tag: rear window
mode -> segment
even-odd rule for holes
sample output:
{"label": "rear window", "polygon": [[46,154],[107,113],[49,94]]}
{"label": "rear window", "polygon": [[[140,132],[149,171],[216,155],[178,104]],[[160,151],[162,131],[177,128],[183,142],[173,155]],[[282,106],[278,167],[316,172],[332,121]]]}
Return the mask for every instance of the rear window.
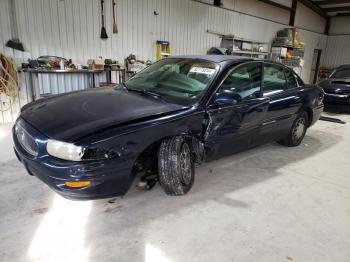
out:
{"label": "rear window", "polygon": [[350,78],[350,68],[345,68],[343,69],[339,69],[334,72],[330,77],[333,78]]}

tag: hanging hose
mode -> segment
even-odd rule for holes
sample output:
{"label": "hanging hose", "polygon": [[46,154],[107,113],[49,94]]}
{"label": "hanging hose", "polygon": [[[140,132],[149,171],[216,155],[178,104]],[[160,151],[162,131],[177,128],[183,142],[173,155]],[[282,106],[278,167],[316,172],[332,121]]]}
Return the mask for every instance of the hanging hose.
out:
{"label": "hanging hose", "polygon": [[[0,111],[5,111],[9,109],[10,109],[11,105],[15,100],[18,95],[19,85],[19,77],[16,65],[11,58],[9,58],[4,55],[0,53],[0,103],[1,101],[0,107]],[[10,101],[7,102],[3,101],[6,99]]]}

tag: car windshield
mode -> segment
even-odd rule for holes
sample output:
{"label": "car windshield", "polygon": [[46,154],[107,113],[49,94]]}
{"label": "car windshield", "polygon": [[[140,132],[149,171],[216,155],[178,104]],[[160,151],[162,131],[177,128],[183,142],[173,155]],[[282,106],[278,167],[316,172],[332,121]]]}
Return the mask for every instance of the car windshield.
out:
{"label": "car windshield", "polygon": [[350,68],[346,68],[342,69],[339,69],[334,72],[331,76],[331,78],[339,78],[337,79],[344,78],[350,78]]}
{"label": "car windshield", "polygon": [[218,71],[220,65],[204,60],[199,59],[170,58],[164,59],[152,65],[138,73],[125,83],[126,88],[131,91],[139,91],[151,94],[154,94],[166,101],[184,105],[190,105],[198,102],[211,82],[214,78]]}

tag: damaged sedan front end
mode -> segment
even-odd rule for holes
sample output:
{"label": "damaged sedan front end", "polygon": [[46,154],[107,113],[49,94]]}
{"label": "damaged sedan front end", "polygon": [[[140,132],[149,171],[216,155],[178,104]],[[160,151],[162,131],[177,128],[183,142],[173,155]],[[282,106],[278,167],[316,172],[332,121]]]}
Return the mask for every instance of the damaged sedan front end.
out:
{"label": "damaged sedan front end", "polygon": [[[156,169],[157,148],[164,138],[179,135],[187,136],[194,149],[195,162],[200,162],[204,157],[203,145],[199,142],[204,111],[185,103],[178,104],[151,96],[143,92],[135,92],[122,86],[115,89],[93,89],[41,100],[25,106],[13,129],[13,134],[16,155],[26,168],[29,174],[34,175],[48,185],[54,190],[65,197],[73,199],[86,199],[101,198],[125,194],[128,190],[137,171],[141,169]],[[27,135],[25,139],[36,145],[36,152],[28,150],[21,141],[25,138],[19,130],[25,130]]]}
{"label": "damaged sedan front end", "polygon": [[290,70],[279,64],[239,57],[221,56],[188,56],[170,58],[159,61],[137,74],[124,84],[114,88],[92,89],[70,93],[36,101],[23,107],[22,111],[13,128],[13,136],[16,155],[30,174],[37,177],[62,196],[72,199],[93,199],[124,195],[129,189],[136,174],[142,171],[154,174],[167,195],[184,195],[193,187],[196,164],[267,142],[276,141],[288,146],[299,145],[304,136],[307,128],[317,121],[323,109],[323,92],[317,87],[307,86]]}

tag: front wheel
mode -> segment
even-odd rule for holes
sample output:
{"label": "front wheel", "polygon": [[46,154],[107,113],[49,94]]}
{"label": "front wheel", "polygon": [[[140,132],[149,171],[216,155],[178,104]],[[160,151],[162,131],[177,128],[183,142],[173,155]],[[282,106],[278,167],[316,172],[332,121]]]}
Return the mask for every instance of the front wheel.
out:
{"label": "front wheel", "polygon": [[298,115],[293,124],[290,131],[289,132],[288,136],[283,139],[279,141],[279,143],[285,146],[292,147],[297,146],[300,144],[304,137],[307,129],[308,123],[308,117],[306,113],[307,112],[302,112],[302,113]]}
{"label": "front wheel", "polygon": [[186,194],[191,188],[194,182],[194,174],[195,176],[193,158],[191,148],[184,138],[180,136],[176,136],[163,141],[160,146],[158,159],[159,177],[159,181],[162,187],[166,194],[175,196],[182,195]]}

